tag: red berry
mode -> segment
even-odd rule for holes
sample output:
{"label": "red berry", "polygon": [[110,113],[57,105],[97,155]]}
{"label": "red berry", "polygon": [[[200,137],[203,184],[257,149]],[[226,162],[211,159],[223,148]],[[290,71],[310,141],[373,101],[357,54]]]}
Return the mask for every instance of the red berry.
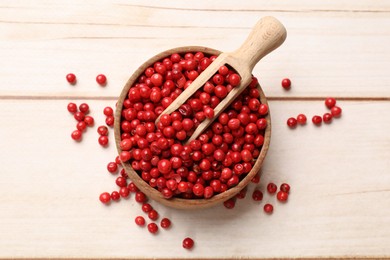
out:
{"label": "red berry", "polygon": [[165,229],[169,228],[171,225],[171,221],[167,218],[163,218],[160,223],[160,226]]}
{"label": "red berry", "polygon": [[84,113],[85,114],[89,112],[89,105],[85,103],[83,103],[79,105],[79,108],[80,112]]}
{"label": "red berry", "polygon": [[69,112],[74,114],[75,113],[77,112],[77,105],[74,103],[69,103],[67,106],[67,108]]}
{"label": "red berry", "polygon": [[139,191],[137,191],[135,195],[135,200],[140,203],[144,203],[147,199],[145,194],[143,192]]}
{"label": "red berry", "polygon": [[297,120],[298,124],[302,125],[306,124],[307,120],[307,118],[304,114],[300,114],[297,116]]}
{"label": "red berry", "polygon": [[239,75],[235,73],[234,73],[230,75],[229,78],[229,83],[234,87],[238,86],[240,83],[241,79]]}
{"label": "red berry", "polygon": [[71,138],[74,140],[78,141],[81,140],[82,136],[82,131],[78,130],[74,130],[71,134]]}
{"label": "red berry", "polygon": [[297,120],[295,118],[291,117],[287,120],[287,125],[291,128],[295,128],[297,124]]}
{"label": "red berry", "polygon": [[119,187],[127,187],[127,182],[126,178],[125,178],[121,176],[119,177],[117,177],[116,181],[116,185]]}
{"label": "red berry", "polygon": [[315,115],[314,117],[313,115],[312,122],[316,125],[320,125],[322,122],[322,117],[321,117],[317,115]]}
{"label": "red berry", "polygon": [[289,193],[290,189],[290,185],[286,183],[283,183],[282,185],[281,183],[280,190],[284,192]]}
{"label": "red berry", "polygon": [[267,190],[270,194],[274,194],[277,190],[277,186],[273,183],[272,182],[267,185]]}
{"label": "red berry", "polygon": [[108,128],[105,126],[99,126],[97,130],[97,133],[98,131],[99,135],[103,135],[104,136],[108,135]]}
{"label": "red berry", "polygon": [[203,111],[205,116],[210,119],[214,117],[214,109],[210,107],[208,107],[208,106],[204,108]]}
{"label": "red berry", "polygon": [[124,198],[127,198],[129,196],[130,192],[128,188],[126,187],[121,187],[119,191],[120,196]]}
{"label": "red berry", "polygon": [[222,76],[226,76],[228,74],[229,70],[230,69],[226,66],[224,65],[220,67],[218,71],[218,73],[222,75]]}
{"label": "red berry", "polygon": [[148,217],[152,220],[154,221],[158,219],[159,215],[157,211],[153,209],[152,210],[148,212]]}
{"label": "red berry", "polygon": [[192,239],[188,237],[184,239],[182,243],[183,248],[188,249],[189,249],[193,248],[194,244],[194,243],[193,239]]}
{"label": "red berry", "polygon": [[66,80],[71,84],[75,84],[76,82],[76,78],[75,74],[71,73],[70,73],[66,75]]}
{"label": "red berry", "polygon": [[93,126],[94,124],[94,118],[91,116],[85,116],[84,121],[85,122],[87,126]]}
{"label": "red berry", "polygon": [[256,183],[256,184],[260,182],[260,174],[256,174],[252,179],[251,182]]}
{"label": "red berry", "polygon": [[105,121],[107,126],[113,126],[114,124],[114,117],[112,116],[107,116]]}
{"label": "red berry", "polygon": [[107,204],[110,202],[111,198],[110,194],[107,192],[102,193],[99,197],[99,199],[102,203]]}
{"label": "red berry", "polygon": [[107,166],[107,170],[111,173],[116,173],[118,168],[118,165],[114,162],[109,162]]}
{"label": "red berry", "polygon": [[260,104],[260,106],[258,110],[259,114],[262,115],[266,115],[268,112],[268,106],[265,104]]}
{"label": "red berry", "polygon": [[74,113],[74,117],[78,122],[79,120],[79,122],[84,120],[85,116],[86,115],[82,112],[78,112]]}
{"label": "red berry", "polygon": [[103,135],[99,137],[98,140],[99,144],[102,146],[107,146],[108,144],[109,139],[108,138],[107,136],[103,136]]}
{"label": "red berry", "polygon": [[287,201],[288,197],[288,193],[283,191],[279,191],[277,194],[277,199],[282,202],[283,202]]}
{"label": "red berry", "polygon": [[142,211],[146,213],[148,213],[153,210],[153,207],[148,203],[143,203],[142,206]]}
{"label": "red berry", "polygon": [[330,109],[335,106],[336,102],[336,99],[331,97],[329,97],[325,99],[325,104],[328,109]]}
{"label": "red berry", "polygon": [[290,89],[291,85],[291,80],[287,78],[284,78],[281,83],[282,87],[287,90],[288,89]]}
{"label": "red berry", "polygon": [[265,204],[263,210],[264,208],[264,210],[267,214],[271,214],[273,211],[273,206],[270,204]]}
{"label": "red berry", "polygon": [[335,117],[340,117],[342,112],[342,109],[340,107],[336,106],[335,106],[331,108],[331,114]]}
{"label": "red berry", "polygon": [[226,200],[223,204],[224,206],[229,209],[233,209],[235,206],[235,200],[236,199],[232,198],[228,200]]}
{"label": "red berry", "polygon": [[139,226],[143,226],[145,225],[145,221],[144,217],[140,216],[137,216],[135,219],[135,223]]}
{"label": "red berry", "polygon": [[111,194],[111,199],[114,201],[119,201],[120,197],[120,196],[119,192],[115,191],[114,190]]}
{"label": "red berry", "polygon": [[332,114],[328,113],[326,113],[323,115],[323,119],[324,123],[331,123],[333,117]]}
{"label": "red berry", "polygon": [[109,116],[113,116],[113,109],[110,107],[105,107],[103,110],[104,115]]}
{"label": "red berry", "polygon": [[149,223],[147,226],[149,232],[153,234],[157,233],[158,231],[158,226],[154,223]]}
{"label": "red berry", "polygon": [[228,127],[232,130],[237,130],[240,126],[240,120],[238,119],[230,119],[228,122]]}
{"label": "red berry", "polygon": [[263,198],[263,194],[260,190],[256,189],[255,189],[252,194],[252,199],[256,201],[261,201]]}
{"label": "red berry", "polygon": [[166,174],[170,172],[172,170],[172,166],[170,161],[166,159],[163,159],[158,162],[158,169],[162,174]]}
{"label": "red berry", "polygon": [[99,74],[98,76],[97,74],[96,81],[99,85],[104,86],[106,83],[107,79],[105,75],[101,74]]}

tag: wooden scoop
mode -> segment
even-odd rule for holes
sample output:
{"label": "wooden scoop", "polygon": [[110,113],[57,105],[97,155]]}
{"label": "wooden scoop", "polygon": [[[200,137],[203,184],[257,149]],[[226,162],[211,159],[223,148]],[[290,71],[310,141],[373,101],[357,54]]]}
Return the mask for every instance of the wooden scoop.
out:
{"label": "wooden scoop", "polygon": [[226,52],[221,54],[193,81],[191,85],[180,94],[160,115],[156,121],[156,125],[159,121],[162,114],[169,114],[175,111],[183,104],[200,88],[216,73],[221,66],[226,64],[231,66],[240,76],[241,80],[240,84],[231,91],[214,109],[214,117],[210,119],[206,118],[196,129],[192,135],[187,141],[188,142],[197,138],[219,115],[223,111],[236,99],[249,84],[252,79],[252,71],[254,67],[262,58],[282,44],[286,37],[286,29],[275,17],[264,17],[257,22],[246,40],[238,50],[228,53]]}

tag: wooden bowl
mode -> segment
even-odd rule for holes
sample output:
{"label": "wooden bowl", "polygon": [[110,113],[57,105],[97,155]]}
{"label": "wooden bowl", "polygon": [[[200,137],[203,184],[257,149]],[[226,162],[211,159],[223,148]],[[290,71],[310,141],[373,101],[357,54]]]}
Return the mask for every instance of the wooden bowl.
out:
{"label": "wooden bowl", "polygon": [[[126,162],[122,164],[129,177],[145,195],[158,202],[170,207],[181,209],[197,209],[210,207],[217,204],[220,204],[236,195],[240,191],[247,186],[255,175],[259,173],[270,144],[271,126],[270,114],[269,111],[266,117],[267,125],[264,135],[264,142],[259,155],[251,171],[241,180],[237,186],[233,187],[222,193],[215,195],[209,199],[192,199],[174,198],[168,199],[164,198],[158,190],[152,187],[139,176],[137,172],[133,170],[130,163]],[[205,47],[195,46],[189,46],[185,47],[181,47],[168,50],[154,56],[139,67],[128,80],[121,93],[116,106],[114,132],[115,130],[115,141],[119,155],[122,151],[119,144],[121,140],[121,115],[123,107],[123,103],[128,94],[129,90],[143,73],[145,69],[151,66],[156,62],[168,57],[174,53],[196,52],[200,51],[209,55],[219,55],[221,52],[217,50]],[[260,93],[260,102],[268,105],[267,100],[259,84],[257,87]]]}

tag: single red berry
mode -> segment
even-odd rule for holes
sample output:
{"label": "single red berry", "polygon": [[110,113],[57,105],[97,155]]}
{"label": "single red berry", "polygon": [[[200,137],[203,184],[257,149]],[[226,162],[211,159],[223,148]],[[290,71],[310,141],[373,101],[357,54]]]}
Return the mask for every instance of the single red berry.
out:
{"label": "single red berry", "polygon": [[147,199],[145,194],[144,193],[140,191],[136,191],[135,198],[136,201],[140,203],[144,203]]}
{"label": "single red berry", "polygon": [[114,116],[107,116],[105,121],[107,126],[113,126],[114,124]]}
{"label": "single red berry", "polygon": [[82,122],[78,122],[76,126],[76,128],[80,131],[84,131],[86,129],[87,125],[84,121],[80,121]]}
{"label": "single red berry", "polygon": [[263,210],[264,208],[264,210],[267,214],[271,214],[273,211],[273,206],[270,204],[265,204]]}
{"label": "single red berry", "polygon": [[284,192],[289,193],[290,189],[290,185],[286,183],[283,183],[282,185],[281,183],[280,190]]}
{"label": "single red berry", "polygon": [[77,112],[77,105],[74,103],[69,103],[67,106],[68,111],[73,114]]}
{"label": "single red berry", "polygon": [[234,73],[230,75],[228,79],[229,83],[233,86],[231,87],[235,87],[239,85],[241,80],[241,78],[238,74]]}
{"label": "single red berry", "polygon": [[74,140],[78,141],[81,140],[82,136],[82,131],[78,130],[74,130],[71,134],[71,138]]}
{"label": "single red berry", "polygon": [[107,166],[107,170],[111,173],[116,173],[118,168],[118,165],[114,162],[109,162]]}
{"label": "single red berry", "polygon": [[340,107],[336,106],[335,106],[331,108],[331,114],[335,117],[340,117],[342,112],[342,109]]}
{"label": "single red berry", "polygon": [[119,191],[120,196],[124,198],[127,198],[129,196],[130,192],[128,188],[126,187],[121,187]]}
{"label": "single red berry", "polygon": [[109,116],[113,116],[113,109],[110,107],[105,107],[103,110],[104,115]]}
{"label": "single red berry", "polygon": [[97,130],[97,133],[98,131],[99,135],[103,135],[104,136],[108,135],[108,128],[105,126],[99,126]]}
{"label": "single red berry", "polygon": [[135,219],[135,223],[139,226],[144,226],[145,224],[145,220],[143,216],[137,216]]}
{"label": "single red berry", "polygon": [[325,104],[328,109],[330,109],[334,107],[336,103],[336,99],[331,97],[329,97],[325,99]]}
{"label": "single red berry", "polygon": [[204,115],[208,118],[210,119],[214,117],[214,109],[210,107],[206,106],[208,107],[203,108]]}
{"label": "single red berry", "polygon": [[291,85],[291,80],[287,78],[284,78],[281,83],[282,87],[287,90],[290,89]]}
{"label": "single red berry", "polygon": [[314,117],[313,115],[312,121],[314,124],[318,126],[319,125],[321,125],[322,121],[322,117],[317,115],[315,115]]}
{"label": "single red berry", "polygon": [[279,191],[277,194],[277,199],[282,202],[283,202],[287,201],[288,197],[288,193],[283,191]]}
{"label": "single red berry", "polygon": [[229,70],[230,69],[226,66],[224,65],[220,67],[218,71],[218,73],[222,75],[222,76],[226,76],[228,74]]}
{"label": "single red berry", "polygon": [[115,191],[114,190],[111,194],[111,199],[114,201],[119,201],[120,197],[120,196],[119,192]]}
{"label": "single red berry", "polygon": [[256,183],[256,184],[260,182],[260,174],[256,174],[252,179],[251,182]]}
{"label": "single red berry", "polygon": [[223,201],[223,205],[225,206],[225,208],[229,209],[233,209],[235,206],[235,200],[236,199],[232,198],[228,200],[227,199],[224,203]]}
{"label": "single red berry", "polygon": [[295,118],[291,117],[287,120],[287,125],[291,128],[295,128],[297,124],[297,120]]}
{"label": "single red berry", "polygon": [[153,207],[148,203],[143,203],[142,206],[142,211],[146,213],[148,213],[153,210]]}
{"label": "single red berry", "polygon": [[84,120],[85,116],[85,115],[84,113],[79,111],[79,112],[74,113],[74,117],[78,122],[79,120],[79,122]]}
{"label": "single red berry", "polygon": [[333,117],[331,113],[326,113],[323,115],[323,119],[324,123],[331,123]]}
{"label": "single red berry", "polygon": [[263,198],[263,194],[260,190],[256,189],[255,189],[252,194],[252,199],[256,201],[261,201]]}
{"label": "single red berry", "polygon": [[96,81],[99,85],[104,86],[106,84],[107,80],[106,76],[103,74],[99,74],[98,76],[97,74]]}
{"label": "single red berry", "polygon": [[70,73],[66,75],[66,80],[71,84],[75,84],[76,82],[76,78],[75,74],[71,73]]}
{"label": "single red berry", "polygon": [[258,111],[260,115],[266,115],[268,112],[268,106],[265,104],[260,104]]}
{"label": "single red berry", "polygon": [[171,221],[167,218],[163,218],[160,223],[160,226],[165,229],[169,228],[171,225]]}
{"label": "single red berry", "polygon": [[148,212],[148,217],[152,220],[154,221],[158,219],[159,215],[157,211],[153,209],[152,210]]}
{"label": "single red berry", "polygon": [[107,192],[102,193],[99,197],[99,199],[102,203],[107,204],[110,202],[111,198],[110,194]]}
{"label": "single red berry", "polygon": [[116,185],[119,187],[127,187],[127,182],[126,178],[125,178],[121,176],[119,177],[117,177],[116,181]]}
{"label": "single red berry", "polygon": [[85,114],[89,112],[89,105],[85,103],[83,103],[79,105],[79,108],[80,112],[84,113]]}
{"label": "single red berry", "polygon": [[267,185],[267,190],[270,194],[274,194],[277,190],[277,186],[273,183],[272,182]]}
{"label": "single red berry", "polygon": [[157,233],[158,231],[158,226],[154,223],[149,223],[147,226],[149,232],[153,234]]}
{"label": "single red berry", "polygon": [[84,121],[85,122],[87,126],[93,126],[94,124],[94,118],[91,116],[85,116]]}
{"label": "single red berry", "polygon": [[299,114],[297,117],[297,123],[301,125],[302,125],[306,124],[307,120],[307,117],[303,114]]}
{"label": "single red berry", "polygon": [[192,249],[194,245],[194,243],[193,239],[192,239],[188,237],[184,239],[182,243],[183,248],[188,249]]}
{"label": "single red berry", "polygon": [[109,141],[109,140],[107,136],[103,136],[103,135],[99,137],[98,140],[99,144],[102,146],[107,146]]}

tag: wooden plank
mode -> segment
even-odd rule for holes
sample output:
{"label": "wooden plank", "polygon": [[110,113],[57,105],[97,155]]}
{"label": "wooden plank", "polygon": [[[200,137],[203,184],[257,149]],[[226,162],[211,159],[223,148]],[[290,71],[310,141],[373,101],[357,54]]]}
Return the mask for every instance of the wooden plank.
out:
{"label": "wooden plank", "polygon": [[[390,102],[363,102],[339,101],[344,115],[329,125],[316,127],[311,124],[290,131],[285,123],[287,118],[303,112],[309,117],[314,113],[323,114],[326,110],[321,101],[271,101],[270,106],[273,125],[271,146],[263,169],[262,188],[270,181],[277,183],[288,182],[292,187],[289,201],[284,205],[276,202],[274,197],[265,194],[263,202],[259,205],[250,199],[250,192],[243,201],[239,201],[234,210],[227,210],[221,206],[201,211],[182,211],[169,209],[153,203],[161,215],[172,219],[173,225],[170,231],[162,231],[156,236],[151,235],[145,230],[135,226],[133,217],[144,214],[132,198],[104,207],[98,200],[98,195],[103,191],[115,190],[114,177],[105,170],[106,164],[115,158],[113,136],[110,132],[111,146],[105,149],[98,145],[96,127],[104,122],[102,110],[106,105],[113,105],[114,101],[88,101],[97,124],[93,129],[88,130],[80,144],[70,139],[70,133],[75,127],[75,121],[66,110],[67,100],[0,100],[0,115],[4,124],[0,129],[3,151],[0,161],[2,172],[0,179],[0,257],[37,257],[74,258],[91,257],[166,258],[185,257],[206,258],[249,257],[261,258],[284,257],[390,257],[390,251],[390,174],[390,137],[387,130],[390,126],[390,118],[385,116],[390,108]],[[194,237],[197,246],[190,253],[181,248],[181,240],[187,236]],[[263,213],[262,206],[267,202],[274,203],[275,211],[269,216]],[[255,188],[251,184],[249,192]]]}
{"label": "wooden plank", "polygon": [[[375,5],[370,1],[356,1],[352,7],[343,1],[334,1],[328,8],[338,10],[322,12],[317,11],[326,8],[325,4],[311,3],[301,10],[297,10],[299,5],[291,4],[280,10],[283,4],[277,4],[274,9],[264,1],[246,1],[232,12],[233,5],[228,3],[225,10],[217,11],[218,1],[201,2],[205,5],[193,3],[186,9],[181,4],[173,8],[179,1],[174,1],[170,9],[168,3],[148,2],[151,7],[142,6],[140,1],[131,6],[122,1],[113,3],[101,1],[96,4],[88,1],[82,3],[42,1],[28,2],[2,1],[0,11],[0,53],[2,65],[0,95],[10,97],[23,95],[42,96],[118,96],[122,87],[135,69],[152,56],[164,50],[187,45],[202,45],[226,51],[234,50],[243,42],[251,28],[260,17],[267,15],[275,15],[286,25],[288,33],[287,40],[281,48],[265,58],[254,70],[254,74],[259,77],[267,95],[271,97],[289,96],[294,97],[323,96],[376,97],[390,97],[388,70],[390,66],[390,27],[385,25],[390,24],[389,1],[381,1]],[[94,80],[98,73],[106,73],[109,82],[106,88],[99,87]],[[279,86],[283,77],[290,77],[293,82],[293,89],[287,93]],[[76,86],[69,86],[63,77],[69,72],[75,72],[79,80]],[[260,9],[264,5],[267,10]],[[253,9],[247,10],[253,4]]]}

